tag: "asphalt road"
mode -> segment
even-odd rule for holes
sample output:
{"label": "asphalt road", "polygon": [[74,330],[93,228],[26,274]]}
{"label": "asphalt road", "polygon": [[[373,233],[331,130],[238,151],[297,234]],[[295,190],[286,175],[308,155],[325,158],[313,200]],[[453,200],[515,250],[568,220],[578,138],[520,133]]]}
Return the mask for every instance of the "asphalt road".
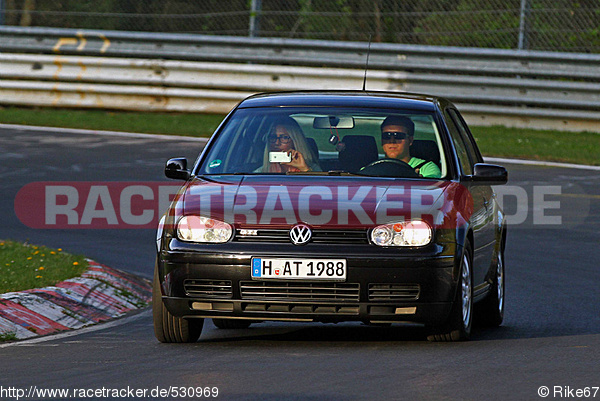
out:
{"label": "asphalt road", "polygon": [[[186,387],[218,388],[220,400],[406,400],[429,399],[468,400],[540,400],[540,386],[550,389],[547,399],[576,398],[575,390],[589,388],[591,397],[600,383],[600,270],[599,266],[600,222],[600,171],[506,164],[510,175],[509,186],[503,189],[506,211],[522,223],[510,226],[506,253],[507,291],[505,324],[499,329],[475,328],[473,341],[453,344],[427,343],[420,327],[370,327],[359,324],[312,324],[262,323],[240,331],[217,330],[208,320],[199,343],[187,345],[158,344],[153,335],[150,311],[146,310],[103,329],[55,339],[0,348],[0,399],[12,399],[6,388],[117,389],[146,389],[150,396],[150,390]],[[185,156],[194,160],[202,144],[172,140],[83,135],[48,132],[0,130],[0,206],[3,211],[0,238],[24,240],[85,254],[99,262],[147,277],[153,274],[154,230],[42,230],[25,227],[14,214],[14,200],[18,191],[28,183],[39,181],[163,181],[163,164],[168,157]]]}

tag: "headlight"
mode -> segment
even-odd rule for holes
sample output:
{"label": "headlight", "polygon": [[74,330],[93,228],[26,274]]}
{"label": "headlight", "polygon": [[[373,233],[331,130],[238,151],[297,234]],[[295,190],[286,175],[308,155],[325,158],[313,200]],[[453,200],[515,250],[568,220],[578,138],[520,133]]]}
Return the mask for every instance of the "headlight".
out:
{"label": "headlight", "polygon": [[177,235],[179,239],[190,242],[211,243],[223,243],[229,241],[233,232],[232,226],[224,222],[217,220],[199,216],[184,216],[179,221],[177,227]]}
{"label": "headlight", "polygon": [[416,220],[406,222],[386,224],[375,227],[371,232],[371,239],[373,243],[379,246],[404,246],[408,247],[417,246],[423,246],[429,244],[432,238],[432,228],[424,221]]}

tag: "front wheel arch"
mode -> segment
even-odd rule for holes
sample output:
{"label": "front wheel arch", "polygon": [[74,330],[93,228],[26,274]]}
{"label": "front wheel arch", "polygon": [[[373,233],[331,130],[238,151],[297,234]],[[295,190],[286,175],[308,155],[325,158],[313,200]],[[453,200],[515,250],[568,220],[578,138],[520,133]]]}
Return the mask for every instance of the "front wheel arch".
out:
{"label": "front wheel arch", "polygon": [[469,340],[473,323],[473,249],[469,240],[467,239],[460,255],[460,259],[457,259],[458,273],[456,290],[449,316],[445,322],[436,326],[428,327],[428,332],[427,340],[434,342],[448,342]]}
{"label": "front wheel arch", "polygon": [[192,343],[197,341],[200,336],[203,327],[204,319],[186,319],[175,316],[170,313],[164,304],[162,297],[162,293],[158,270],[158,262],[155,266],[152,294],[152,310],[154,331],[156,339],[163,343]]}

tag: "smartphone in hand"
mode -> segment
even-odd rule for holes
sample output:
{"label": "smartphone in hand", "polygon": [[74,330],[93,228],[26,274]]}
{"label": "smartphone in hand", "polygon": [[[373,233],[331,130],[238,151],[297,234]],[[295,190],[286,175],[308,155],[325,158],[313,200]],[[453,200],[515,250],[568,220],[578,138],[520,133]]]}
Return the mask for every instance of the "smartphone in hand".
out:
{"label": "smartphone in hand", "polygon": [[274,163],[286,163],[291,162],[292,158],[291,159],[291,155],[286,152],[269,152],[269,162]]}

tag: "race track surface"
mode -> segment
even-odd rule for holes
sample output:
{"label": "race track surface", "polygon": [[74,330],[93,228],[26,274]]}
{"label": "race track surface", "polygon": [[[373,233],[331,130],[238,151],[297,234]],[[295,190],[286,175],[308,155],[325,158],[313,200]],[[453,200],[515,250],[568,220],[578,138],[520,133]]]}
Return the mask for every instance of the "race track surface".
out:
{"label": "race track surface", "polygon": [[[0,391],[8,388],[23,389],[137,389],[146,390],[188,387],[218,388],[218,400],[411,400],[426,399],[469,400],[536,400],[548,387],[550,399],[559,399],[573,390],[600,387],[600,269],[599,265],[600,223],[600,175],[599,171],[507,164],[510,184],[501,190],[506,211],[520,222],[510,227],[506,252],[507,287],[505,324],[499,329],[475,328],[472,341],[463,343],[427,343],[419,326],[371,327],[359,324],[336,324],[262,323],[240,331],[218,330],[208,320],[198,343],[186,345],[164,345],[154,339],[150,309],[99,330],[85,330],[69,337],[47,338],[40,342],[0,346]],[[56,181],[167,181],[162,172],[167,158],[182,156],[194,161],[203,143],[173,139],[83,135],[82,134],[0,129],[0,205],[3,212],[0,237],[61,248],[72,253],[80,253],[109,266],[151,278],[154,261],[154,229],[107,230],[38,230],[23,225],[15,215],[15,198],[20,189],[31,182]],[[154,398],[181,399],[173,391],[170,396]],[[0,398],[13,400],[7,392]]]}

